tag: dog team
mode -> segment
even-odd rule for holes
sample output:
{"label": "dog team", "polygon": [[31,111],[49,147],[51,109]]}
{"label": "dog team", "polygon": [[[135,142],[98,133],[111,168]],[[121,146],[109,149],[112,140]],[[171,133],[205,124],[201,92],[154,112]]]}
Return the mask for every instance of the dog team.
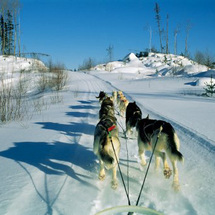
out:
{"label": "dog team", "polygon": [[[101,105],[99,112],[99,121],[96,126],[94,134],[94,142],[93,147],[95,155],[97,155],[100,164],[99,179],[104,181],[105,177],[105,169],[112,169],[112,178],[111,185],[113,189],[116,189],[118,185],[117,174],[117,164],[119,161],[120,146],[119,133],[117,123],[117,119],[115,115],[115,107],[118,107],[119,113],[122,117],[125,117],[126,135],[133,135],[134,128],[137,133],[138,152],[140,160],[140,164],[143,166],[147,165],[145,158],[145,151],[152,151],[156,143],[156,147],[154,152],[155,158],[155,169],[158,170],[160,165],[160,159],[163,163],[163,171],[164,177],[168,179],[172,175],[172,171],[167,161],[167,156],[172,164],[173,174],[173,180],[172,187],[177,192],[180,188],[177,165],[177,161],[183,161],[183,155],[179,152],[180,144],[179,139],[174,129],[170,123],[161,120],[149,119],[149,116],[142,118],[142,113],[136,102],[129,102],[128,100],[122,91],[113,91],[112,96],[108,96],[104,91],[100,91],[98,98]],[[158,136],[159,131],[160,132],[159,139]],[[161,126],[162,130],[160,131]]]}

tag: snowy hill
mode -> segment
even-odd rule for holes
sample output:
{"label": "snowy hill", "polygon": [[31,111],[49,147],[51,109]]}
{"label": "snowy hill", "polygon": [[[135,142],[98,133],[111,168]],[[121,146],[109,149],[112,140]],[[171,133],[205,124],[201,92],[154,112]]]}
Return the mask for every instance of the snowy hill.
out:
{"label": "snowy hill", "polygon": [[119,61],[109,62],[108,64],[104,65],[98,65],[92,70],[103,70],[120,73],[127,73],[127,71],[134,73],[142,74],[148,76],[181,76],[192,75],[201,72],[207,71],[208,69],[206,66],[197,64],[197,63],[182,56],[179,56],[171,54],[149,53],[148,57],[145,57],[137,58],[134,53],[130,53],[130,54],[126,56],[123,60],[124,61]]}
{"label": "snowy hill", "polygon": [[9,73],[20,71],[25,70],[23,71],[41,70],[46,68],[44,64],[40,61],[36,59],[26,58],[17,57],[11,56],[0,56],[0,73],[6,72]]}
{"label": "snowy hill", "polygon": [[[31,68],[33,62],[29,59],[16,59],[0,57],[0,70],[2,79],[8,83],[18,82],[20,71],[25,70],[26,81],[29,82],[24,110],[25,116],[21,119],[0,124],[0,134],[1,138],[0,151],[0,214],[11,215],[34,215],[38,214],[61,215],[81,214],[94,215],[98,212],[107,208],[127,204],[127,199],[118,173],[119,186],[117,190],[113,190],[110,185],[111,174],[108,170],[105,181],[99,181],[98,176],[99,168],[98,159],[93,153],[93,136],[95,127],[98,121],[98,114],[100,105],[96,97],[102,89],[110,95],[115,90],[122,90],[129,101],[136,101],[143,113],[144,118],[148,113],[151,118],[164,120],[171,123],[178,134],[181,144],[180,150],[185,159],[184,164],[178,163],[179,177],[181,188],[180,193],[175,193],[171,187],[172,179],[166,180],[163,176],[161,168],[157,176],[154,170],[154,159],[148,175],[139,205],[153,209],[168,215],[181,215],[214,214],[215,190],[214,182],[215,174],[215,136],[214,132],[215,104],[214,98],[201,96],[204,91],[201,81],[205,82],[215,72],[182,57],[172,55],[166,56],[152,53],[148,58],[138,59],[133,55],[129,56],[125,61],[110,62],[108,71],[103,70],[107,65],[100,66],[100,71],[96,70],[85,72],[68,72],[68,82],[65,88],[57,92],[47,90],[42,92],[38,91],[34,79],[42,76],[38,67]],[[140,168],[136,138],[126,140],[123,136],[123,129],[125,129],[125,120],[123,116],[116,115],[119,125],[121,147],[120,156],[120,163],[127,185],[127,176],[129,176],[129,194],[132,204],[135,204],[146,170]],[[151,153],[146,153],[147,162]],[[42,62],[37,63],[43,67]]]}

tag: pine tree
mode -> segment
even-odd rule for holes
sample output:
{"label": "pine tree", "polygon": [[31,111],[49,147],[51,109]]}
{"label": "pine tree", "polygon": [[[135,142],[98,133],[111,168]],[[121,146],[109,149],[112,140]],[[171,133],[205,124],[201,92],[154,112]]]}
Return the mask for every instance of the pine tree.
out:
{"label": "pine tree", "polygon": [[3,26],[4,24],[4,49],[3,53],[7,55],[8,53],[8,27],[7,22],[4,22]]}
{"label": "pine tree", "polygon": [[0,33],[1,43],[1,50],[2,54],[4,54],[5,42],[5,24],[3,15],[1,15],[0,23],[0,27],[1,31],[0,29],[1,35]]}
{"label": "pine tree", "polygon": [[211,74],[211,78],[209,83],[207,82],[205,82],[206,87],[204,89],[206,93],[207,97],[209,93],[209,97],[210,95],[212,97],[215,92],[215,84],[213,80],[212,76]]}
{"label": "pine tree", "polygon": [[7,54],[10,55],[13,53],[14,39],[13,41],[14,30],[13,17],[10,11],[8,9],[7,14]]}

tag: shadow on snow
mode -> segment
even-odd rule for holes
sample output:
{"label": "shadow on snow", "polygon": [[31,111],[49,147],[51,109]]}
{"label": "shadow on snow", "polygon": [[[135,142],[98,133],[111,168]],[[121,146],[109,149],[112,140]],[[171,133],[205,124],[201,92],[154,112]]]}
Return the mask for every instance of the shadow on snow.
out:
{"label": "shadow on snow", "polygon": [[[79,144],[75,143],[71,144],[60,142],[55,142],[51,144],[44,142],[18,142],[13,144],[16,145],[8,149],[8,150],[0,152],[0,156],[2,156],[14,160],[18,162],[23,162],[36,167],[40,170],[47,174],[55,174],[60,175],[64,173],[76,180],[86,184],[81,178],[87,178],[89,177],[75,172],[72,167],[74,165],[78,166],[87,171],[92,171],[95,165],[95,160],[96,158],[92,151],[85,147]],[[67,165],[62,162],[68,162],[72,165]]]}

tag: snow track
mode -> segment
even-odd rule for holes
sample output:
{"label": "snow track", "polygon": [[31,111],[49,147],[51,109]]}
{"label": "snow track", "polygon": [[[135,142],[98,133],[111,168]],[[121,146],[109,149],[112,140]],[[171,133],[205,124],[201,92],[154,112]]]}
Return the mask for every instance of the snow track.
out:
{"label": "snow track", "polygon": [[[181,151],[185,158],[185,162],[182,166],[179,162],[179,175],[181,183],[181,193],[175,194],[169,189],[170,185],[169,181],[162,180],[162,175],[159,175],[159,182],[153,178],[153,173],[149,174],[148,185],[146,185],[145,194],[143,191],[143,205],[156,209],[166,214],[213,214],[214,208],[213,202],[215,202],[214,194],[215,190],[214,188],[208,189],[208,184],[212,184],[215,177],[215,162],[214,158],[215,150],[215,142],[202,135],[194,130],[183,125],[176,121],[158,113],[158,112],[151,109],[147,105],[137,98],[133,98],[133,95],[126,93],[126,89],[116,87],[108,81],[104,81],[112,86],[114,90],[123,90],[127,98],[131,101],[136,101],[143,112],[143,116],[149,114],[151,118],[164,120],[170,122],[176,130],[180,138],[181,144]],[[130,157],[135,157],[135,153],[134,148],[136,148],[136,158],[137,156],[137,149],[134,145],[129,149]],[[139,191],[137,186],[132,190],[131,188],[131,196],[134,197]],[[202,192],[205,193],[210,200],[206,202],[202,197]],[[130,175],[138,175],[138,173],[133,171],[131,166]],[[125,151],[120,154],[125,154],[121,157],[126,157]],[[131,143],[128,144],[136,144],[136,140]],[[141,185],[141,180],[138,185]],[[131,162],[135,162],[135,158],[134,160]]]}

